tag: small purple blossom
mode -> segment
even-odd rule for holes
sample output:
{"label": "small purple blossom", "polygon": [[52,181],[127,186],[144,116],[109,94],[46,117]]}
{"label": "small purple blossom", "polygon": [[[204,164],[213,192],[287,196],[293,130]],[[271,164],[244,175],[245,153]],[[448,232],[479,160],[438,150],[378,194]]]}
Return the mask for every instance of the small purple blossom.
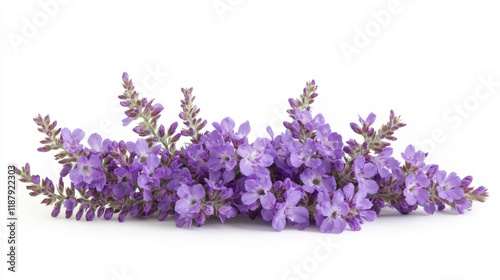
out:
{"label": "small purple blossom", "polygon": [[376,120],[376,116],[375,114],[371,112],[367,117],[366,120],[362,118],[358,114],[359,120],[363,127],[368,127],[372,125],[375,121]]}
{"label": "small purple blossom", "polygon": [[156,153],[154,151],[150,152],[149,146],[146,140],[139,138],[135,143],[133,142],[127,142],[127,148],[129,152],[133,152],[137,155],[138,161],[142,163],[146,161],[147,158],[150,153],[155,154],[157,154],[157,150]]}
{"label": "small purple blossom", "polygon": [[124,196],[127,197],[131,194],[133,190],[132,183],[132,179],[130,174],[129,171],[122,167],[118,167],[114,171],[115,176],[116,174],[117,182],[113,187],[112,191],[114,196],[118,199],[122,199]]}
{"label": "small purple blossom", "polygon": [[363,224],[363,220],[370,222],[374,221],[376,217],[376,212],[372,210],[373,203],[369,199],[364,192],[359,192],[355,193],[355,189],[354,184],[350,183],[343,187],[342,191],[345,197],[345,200],[348,205],[350,209],[349,213],[346,215],[346,219],[347,223],[351,229],[356,231],[361,229],[361,224]]}
{"label": "small purple blossom", "polygon": [[379,174],[382,178],[386,178],[390,176],[391,174],[391,170],[397,169],[399,166],[399,162],[391,156],[393,152],[393,149],[389,147],[386,147],[378,154],[374,157],[374,163],[377,168]]}
{"label": "small purple blossom", "polygon": [[466,210],[470,211],[471,206],[472,208],[472,203],[467,199],[464,197],[463,197],[458,200],[455,201],[452,206],[458,214],[464,214],[465,209]]}
{"label": "small purple blossom", "polygon": [[448,177],[446,171],[438,171],[436,174],[437,191],[440,198],[444,199],[449,202],[453,202],[455,200],[459,200],[463,197],[464,193],[463,189],[460,187],[461,181],[455,172],[450,173]]}
{"label": "small purple blossom", "polygon": [[407,162],[414,166],[416,166],[420,168],[424,167],[425,165],[424,161],[427,155],[424,152],[420,151],[416,151],[414,146],[413,145],[409,145],[402,154],[403,159]]}
{"label": "small purple blossom", "polygon": [[245,190],[247,191],[242,194],[241,199],[244,204],[250,206],[254,204],[258,200],[264,209],[271,209],[274,205],[276,200],[274,195],[270,191],[272,184],[269,178],[264,176],[265,177],[259,177],[256,179],[249,179],[245,181]]}
{"label": "small purple blossom", "polygon": [[98,191],[102,191],[105,181],[104,174],[101,165],[102,161],[98,155],[91,155],[89,159],[85,156],[81,156],[78,161],[77,167],[69,172],[70,180],[75,184],[75,188],[80,189],[87,187],[88,188],[94,188]]}
{"label": "small purple blossom", "polygon": [[224,223],[227,219],[235,217],[237,214],[237,212],[235,208],[230,205],[224,205],[219,208],[219,217],[222,223]]}
{"label": "small purple blossom", "polygon": [[237,133],[234,132],[235,124],[234,122],[231,118],[227,117],[222,120],[220,124],[215,122],[212,124],[216,130],[217,131],[222,135],[229,138],[230,139],[235,142],[238,143],[243,140],[245,140],[247,136],[250,132],[250,125],[248,121],[245,122],[240,125]]}
{"label": "small purple blossom", "polygon": [[172,191],[177,190],[179,186],[184,185],[182,184],[190,185],[194,183],[191,172],[190,171],[187,167],[182,167],[184,168],[177,169],[173,169],[171,173],[171,176],[169,176],[169,180],[166,186],[168,190]]}
{"label": "small purple blossom", "polygon": [[282,231],[286,224],[286,220],[298,225],[299,230],[305,229],[309,224],[309,215],[308,211],[305,207],[301,206],[296,206],[300,200],[302,195],[301,191],[294,189],[289,189],[286,193],[286,198],[285,202],[277,204],[277,209],[276,213],[272,219],[272,227],[278,231]]}
{"label": "small purple blossom", "polygon": [[205,195],[205,189],[201,184],[197,184],[191,187],[184,184],[177,189],[177,194],[179,198],[175,204],[175,211],[180,215],[177,219],[177,225],[180,226],[184,225],[186,223],[188,224],[188,228],[191,227],[192,219],[196,217],[196,215],[200,213],[201,209],[201,202]]}
{"label": "small purple blossom", "polygon": [[237,162],[235,155],[235,151],[232,145],[226,142],[223,146],[216,146],[212,148],[211,152],[211,156],[207,163],[209,169],[213,171],[219,171],[222,167],[226,170],[232,170],[236,166]]}
{"label": "small purple blossom", "polygon": [[425,204],[429,198],[429,192],[427,188],[430,184],[430,179],[421,171],[416,174],[412,173],[407,176],[405,182],[406,187],[404,189],[403,193],[405,196],[406,201],[409,205],[413,205],[417,203],[421,205]]}
{"label": "small purple blossom", "polygon": [[162,178],[165,176],[165,168],[159,167],[160,159],[156,156],[154,154],[150,154],[147,158],[145,164],[143,164],[139,175],[137,181],[139,187],[144,190],[144,201],[151,201],[152,199],[151,192],[151,188],[159,186],[160,180]]}
{"label": "small purple blossom", "polygon": [[342,136],[335,132],[331,132],[329,125],[325,124],[317,128],[317,137],[316,135],[318,153],[325,157],[329,157],[333,159],[340,159],[344,156]]}
{"label": "small purple blossom", "polygon": [[320,166],[312,169],[310,168],[305,169],[303,173],[300,174],[300,178],[303,183],[302,187],[305,192],[311,193],[315,190],[320,191],[326,191],[333,192],[336,187],[336,183],[334,178],[326,174],[324,166]]}
{"label": "small purple blossom", "polygon": [[64,127],[61,131],[61,136],[64,142],[64,149],[68,151],[69,153],[77,155],[83,148],[83,145],[79,142],[84,138],[85,134],[82,129],[75,129],[72,133],[69,129],[65,128]]}
{"label": "small purple blossom", "polygon": [[290,157],[290,161],[293,167],[299,168],[303,164],[311,168],[316,168],[321,164],[321,160],[317,158],[313,157],[317,150],[316,143],[311,139],[307,139],[305,143],[303,144],[294,140],[292,147],[291,145],[290,149],[291,153]]}
{"label": "small purple blossom", "polygon": [[266,140],[262,138],[257,138],[253,145],[245,144],[239,146],[237,152],[240,157],[241,155],[240,165],[239,163],[240,170],[243,175],[248,176],[256,174],[268,174],[269,172],[266,167],[270,166],[273,162],[274,156],[268,151],[267,144]]}
{"label": "small purple blossom", "polygon": [[64,205],[68,212],[69,211],[73,211],[73,210],[77,204],[76,200],[73,198],[68,198],[64,203]]}
{"label": "small purple blossom", "polygon": [[88,143],[90,147],[91,151],[96,152],[101,152],[102,148],[102,138],[99,134],[95,133],[94,133],[89,136]]}
{"label": "small purple blossom", "polygon": [[326,232],[340,233],[343,232],[347,224],[345,218],[349,211],[349,207],[345,200],[342,190],[335,191],[331,200],[327,199],[317,204],[316,209],[318,213],[316,216],[316,222],[320,227],[320,231],[325,233]]}
{"label": "small purple blossom", "polygon": [[375,194],[379,188],[378,183],[371,178],[377,174],[377,169],[373,163],[365,163],[366,159],[362,156],[357,156],[354,161],[354,166],[355,176],[358,182],[358,187],[361,192],[365,192],[369,194]]}

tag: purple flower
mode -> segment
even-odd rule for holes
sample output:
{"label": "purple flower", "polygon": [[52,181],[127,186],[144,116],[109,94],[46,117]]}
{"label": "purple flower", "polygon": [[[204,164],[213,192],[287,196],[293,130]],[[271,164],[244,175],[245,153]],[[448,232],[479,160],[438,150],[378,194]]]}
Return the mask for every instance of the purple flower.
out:
{"label": "purple flower", "polygon": [[244,139],[247,137],[251,130],[250,125],[248,121],[246,121],[239,126],[238,131],[235,136],[236,136],[236,139]]}
{"label": "purple flower", "polygon": [[366,197],[366,193],[360,192],[359,191],[354,195],[354,184],[350,183],[342,188],[343,193],[345,197],[345,201],[347,202],[350,209],[346,219],[348,224],[351,229],[356,231],[361,229],[361,224],[363,224],[363,220],[370,222],[374,221],[376,217],[376,212],[371,209],[373,205],[371,201]]}
{"label": "purple flower", "polygon": [[177,190],[179,186],[183,185],[184,184],[190,185],[194,183],[191,173],[187,167],[183,167],[182,169],[173,169],[170,178],[171,179],[167,184],[167,189],[171,191]]}
{"label": "purple flower", "polygon": [[376,120],[376,116],[375,114],[371,112],[367,117],[366,120],[365,120],[358,115],[359,119],[359,121],[362,125],[364,127],[368,127],[372,125],[375,121]]}
{"label": "purple flower", "polygon": [[290,162],[290,153],[289,148],[295,140],[294,140],[290,131],[291,130],[287,130],[280,135],[276,136],[272,143],[275,149],[276,153],[275,163],[279,171],[284,178],[289,177],[296,177],[293,175],[298,174],[298,168],[293,167]]}
{"label": "purple flower", "polygon": [[358,182],[358,187],[360,191],[365,192],[369,194],[374,194],[378,191],[379,187],[375,180],[370,179],[376,174],[377,174],[377,170],[374,164],[370,163],[365,163],[365,158],[360,155],[355,158],[354,162],[354,166],[355,176]]}
{"label": "purple flower", "polygon": [[209,169],[213,171],[218,171],[222,168],[225,168],[225,170],[231,170],[237,165],[237,161],[234,155],[235,151],[232,145],[226,142],[223,146],[215,146],[210,150],[211,156],[207,163]]}
{"label": "purple flower", "polygon": [[403,191],[406,201],[409,205],[413,205],[417,203],[421,205],[425,204],[429,198],[429,192],[427,188],[430,184],[430,179],[422,172],[420,171],[416,174],[412,173],[407,176],[405,182],[406,187]]}
{"label": "purple flower", "polygon": [[64,149],[68,151],[70,153],[75,155],[83,149],[83,145],[80,144],[80,141],[84,138],[85,134],[84,130],[79,129],[75,129],[72,133],[69,129],[65,128],[64,127],[61,131],[61,136],[63,140],[64,144]]}
{"label": "purple flower", "polygon": [[322,155],[326,157],[330,157],[334,159],[340,159],[344,156],[342,136],[340,134],[333,132],[332,134],[330,131],[329,125],[326,124],[318,127],[316,136],[318,152]]}
{"label": "purple flower", "polygon": [[229,117],[223,118],[220,124],[215,122],[212,124],[217,131],[222,135],[226,135],[229,136],[233,134],[234,132],[235,122]]}
{"label": "purple flower", "polygon": [[313,131],[315,129],[314,124],[314,120],[310,111],[308,110],[294,110],[293,118],[294,118],[293,126],[294,126],[296,133],[300,129],[300,125],[302,125],[308,129],[309,131]]}
{"label": "purple flower", "polygon": [[155,146],[150,150],[149,146],[146,140],[139,138],[135,143],[133,142],[128,142],[126,143],[127,149],[130,153],[135,152],[140,163],[144,163],[146,160],[149,154],[159,155],[158,154],[160,147],[159,145]]}
{"label": "purple flower", "polygon": [[264,209],[271,209],[274,205],[276,200],[274,195],[270,191],[272,184],[268,176],[262,177],[257,177],[257,179],[247,179],[245,182],[245,188],[246,192],[241,195],[241,199],[244,204],[250,206],[254,204],[258,199]]}
{"label": "purple flower", "polygon": [[70,171],[69,175],[71,180],[75,185],[75,189],[80,189],[86,187],[90,188],[94,188],[98,191],[102,191],[105,181],[105,176],[102,170],[101,165],[102,161],[98,155],[91,155],[89,160],[86,156],[81,156],[78,161],[76,168]]}
{"label": "purple flower", "polygon": [[114,196],[118,199],[122,199],[125,195],[125,197],[129,197],[133,190],[131,183],[132,183],[132,179],[130,174],[129,171],[122,167],[121,167],[114,169],[114,174],[115,174],[117,178],[117,182],[113,187],[112,191]]}
{"label": "purple flower", "polygon": [[237,212],[235,208],[229,205],[224,205],[220,207],[218,211],[219,213],[219,217],[222,223],[224,223],[226,219],[228,219],[236,216]]}
{"label": "purple flower", "polygon": [[393,170],[398,168],[399,166],[399,162],[391,156],[393,152],[393,149],[389,147],[386,147],[378,154],[374,157],[374,163],[377,168],[379,174],[381,178],[386,178],[390,176],[390,170]]}
{"label": "purple flower", "polygon": [[322,191],[326,191],[333,192],[336,187],[336,183],[334,178],[330,176],[325,173],[325,169],[322,165],[317,168],[312,169],[308,168],[306,169],[300,174],[300,178],[303,183],[302,187],[306,192],[311,193],[315,190]]}
{"label": "purple flower", "polygon": [[160,159],[154,154],[150,154],[147,158],[145,164],[142,165],[142,169],[137,179],[137,183],[140,188],[144,190],[144,201],[152,201],[151,192],[151,188],[154,187],[159,186],[160,180],[162,178],[165,176],[165,168],[161,167],[159,168]]}
{"label": "purple flower", "polygon": [[472,206],[472,204],[467,198],[463,197],[460,199],[455,201],[453,205],[453,207],[458,214],[464,214],[464,210],[470,210],[470,209]]}
{"label": "purple flower", "polygon": [[75,199],[73,198],[67,198],[64,203],[64,205],[67,210],[68,211],[72,211],[75,207],[77,203]]}
{"label": "purple flower", "polygon": [[215,147],[220,148],[220,146],[211,147],[207,149],[201,144],[193,144],[187,146],[184,150],[184,154],[187,160],[187,165],[192,166],[194,170],[196,175],[201,177],[205,176],[208,171],[208,168],[206,163],[208,159],[208,154],[207,150],[215,148]]}
{"label": "purple flower", "polygon": [[420,168],[424,167],[425,165],[424,161],[427,155],[424,152],[420,151],[416,151],[414,146],[413,145],[409,145],[402,154],[403,159],[407,162],[414,166],[416,166]]}
{"label": "purple flower", "polygon": [[186,222],[188,223],[188,227],[191,227],[192,220],[196,214],[200,213],[201,209],[201,202],[205,195],[205,189],[201,184],[197,184],[191,187],[184,184],[177,189],[177,194],[179,197],[175,204],[175,210],[179,215],[177,223],[178,226],[182,226]]}
{"label": "purple flower", "polygon": [[[404,196],[400,196],[390,201],[391,202],[391,206],[393,207],[402,214],[408,214],[418,208],[418,206],[417,204],[411,205],[408,204],[405,199]],[[424,208],[426,207],[424,204]]]}
{"label": "purple flower", "polygon": [[224,171],[223,173],[219,171],[215,172],[209,172],[209,178],[204,178],[205,182],[207,185],[207,187],[213,190],[227,190],[226,184],[234,180],[235,176],[234,170],[230,170],[232,171]]}
{"label": "purple flower", "polygon": [[88,143],[90,147],[91,151],[96,152],[101,152],[102,148],[102,138],[99,134],[95,133],[94,133],[89,136]]}
{"label": "purple flower", "polygon": [[286,193],[286,198],[285,202],[277,204],[277,210],[272,220],[272,227],[278,231],[281,231],[285,227],[287,218],[291,222],[299,225],[299,230],[303,230],[308,226],[309,222],[309,215],[308,211],[305,207],[301,206],[296,206],[300,200],[302,195],[301,191],[294,189],[289,189]]}
{"label": "purple flower", "polygon": [[338,190],[334,192],[333,200],[325,200],[320,203],[316,204],[316,212],[317,210],[316,221],[320,227],[320,231],[325,233],[328,232],[341,233],[345,228],[347,224],[344,218],[349,212],[349,207],[345,200],[342,190]]}
{"label": "purple flower", "polygon": [[289,147],[291,153],[290,157],[290,161],[293,167],[299,168],[304,163],[307,167],[314,168],[318,167],[321,163],[321,160],[313,157],[317,150],[316,144],[313,139],[308,138],[304,144],[297,141],[293,142],[291,147]]}
{"label": "purple flower", "polygon": [[267,144],[266,139],[262,138],[257,138],[251,147],[249,144],[244,144],[239,146],[237,152],[242,158],[239,165],[241,173],[246,176],[257,174],[269,174],[269,170],[266,168],[272,164],[274,160],[274,156],[270,154],[267,148]]}
{"label": "purple flower", "polygon": [[247,136],[250,132],[250,126],[248,121],[245,122],[239,126],[238,131],[237,133],[234,133],[234,129],[235,125],[234,121],[231,118],[227,117],[222,120],[220,124],[215,122],[212,124],[214,127],[221,135],[229,137],[232,140],[238,142],[241,140],[246,139]]}
{"label": "purple flower", "polygon": [[439,197],[448,201],[448,202],[452,202],[455,200],[460,200],[464,196],[464,192],[462,188],[460,188],[461,181],[455,172],[450,173],[447,177],[446,171],[438,171],[436,174],[436,180],[437,186],[436,188],[438,192]]}

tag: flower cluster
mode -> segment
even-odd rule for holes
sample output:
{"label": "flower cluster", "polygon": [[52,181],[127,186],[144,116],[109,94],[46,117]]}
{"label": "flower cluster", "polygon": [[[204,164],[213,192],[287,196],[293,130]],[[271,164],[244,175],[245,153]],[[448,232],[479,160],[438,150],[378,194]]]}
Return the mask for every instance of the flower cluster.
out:
{"label": "flower cluster", "polygon": [[[183,126],[180,130],[176,121],[166,126],[157,123],[164,106],[139,96],[131,80],[125,72],[122,76],[124,91],[119,97],[127,115],[122,124],[136,123],[132,130],[140,136],[135,142],[115,141],[93,134],[88,137],[87,145],[81,144],[86,134],[80,129],[57,128],[57,123],[39,115],[34,119],[40,132],[46,134],[39,152],[57,151],[55,158],[61,165],[60,177],[56,185],[48,178],[32,175],[29,163],[17,170],[20,180],[26,183],[31,196],[45,195],[42,203],[53,206],[52,216],[57,217],[63,207],[66,216],[89,220],[103,216],[108,220],[117,215],[119,221],[124,221],[127,216],[154,217],[161,221],[173,215],[177,226],[202,226],[213,215],[223,222],[240,214],[270,222],[273,228],[281,232],[287,225],[296,225],[299,231],[314,223],[323,232],[340,233],[346,229],[359,230],[365,221],[372,222],[384,207],[391,207],[405,215],[421,206],[429,215],[449,207],[461,214],[470,209],[474,201],[484,202],[488,195],[485,187],[472,188],[472,176],[461,178],[455,173],[440,170],[439,165],[425,163],[427,154],[409,145],[402,154],[402,162],[395,158],[389,141],[395,141],[394,132],[405,125],[391,110],[389,121],[376,131],[372,126],[377,118],[373,113],[350,124],[353,131],[361,136],[360,140],[350,139],[344,142],[342,136],[333,130],[322,115],[312,113],[311,106],[317,97],[315,80],[308,82],[298,99],[290,99],[289,120],[284,122],[284,131],[277,135],[268,127],[269,136],[249,141],[250,124],[246,122],[238,126],[228,117],[212,124],[214,129],[203,131],[207,122],[198,116],[200,110],[194,103],[192,88],[184,88],[180,116]],[[180,138],[188,138],[188,144],[180,145]]]}

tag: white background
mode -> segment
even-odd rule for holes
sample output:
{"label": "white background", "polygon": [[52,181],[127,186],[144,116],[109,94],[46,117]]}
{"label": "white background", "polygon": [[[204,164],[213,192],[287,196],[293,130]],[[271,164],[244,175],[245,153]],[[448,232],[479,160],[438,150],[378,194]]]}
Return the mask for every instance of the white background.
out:
{"label": "white background", "polygon": [[[473,175],[475,185],[486,185],[492,197],[484,204],[475,204],[472,211],[460,216],[447,212],[429,216],[419,212],[403,217],[390,210],[359,232],[347,231],[340,235],[321,234],[315,225],[302,232],[290,227],[277,234],[267,223],[240,218],[222,225],[215,220],[199,229],[178,229],[171,218],[161,223],[154,220],[129,219],[124,223],[100,219],[90,222],[50,218],[51,209],[39,204],[41,199],[29,197],[24,185],[18,187],[17,198],[18,233],[17,273],[5,272],[6,226],[1,226],[1,271],[5,279],[207,279],[328,279],[422,279],[449,280],[498,279],[499,236],[498,163],[498,122],[500,118],[500,86],[484,89],[480,79],[500,80],[500,18],[498,1],[395,1],[305,1],[133,1],[40,1],[1,1],[1,110],[1,169],[6,175],[7,165],[30,162],[34,173],[58,179],[51,155],[36,152],[41,136],[31,119],[39,113],[51,115],[62,127],[79,128],[114,139],[135,140],[131,127],[121,127],[123,115],[116,98],[121,92],[121,73],[127,70],[145,97],[155,98],[166,107],[162,118],[166,124],[177,118],[182,87],[193,86],[202,115],[211,123],[229,115],[238,123],[250,120],[253,139],[261,134],[269,124],[279,133],[288,98],[298,96],[307,81],[314,78],[319,86],[315,112],[321,112],[337,131],[350,138],[349,122],[372,111],[378,115],[377,126],[386,119],[391,108],[409,124],[398,133],[399,140],[395,146],[397,157],[407,144],[412,143],[429,150],[428,162],[437,163],[445,170],[457,172],[460,176]],[[6,190],[2,188],[0,212],[5,215]],[[340,46],[356,47],[356,53],[345,55]],[[291,267],[299,267],[306,274],[293,276]],[[374,17],[391,12],[380,25]],[[320,246],[329,242],[333,244],[329,252]],[[481,98],[474,96],[477,87]]]}

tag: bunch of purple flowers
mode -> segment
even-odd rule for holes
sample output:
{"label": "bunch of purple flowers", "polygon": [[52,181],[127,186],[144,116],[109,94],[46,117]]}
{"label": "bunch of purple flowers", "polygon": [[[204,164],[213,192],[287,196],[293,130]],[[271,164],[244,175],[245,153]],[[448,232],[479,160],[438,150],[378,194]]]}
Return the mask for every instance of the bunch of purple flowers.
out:
{"label": "bunch of purple flowers", "polygon": [[[122,124],[137,123],[133,130],[141,137],[134,142],[112,141],[94,133],[88,137],[88,145],[80,144],[86,134],[80,129],[57,128],[57,123],[39,115],[34,119],[44,137],[39,152],[57,151],[55,158],[61,165],[60,177],[57,183],[31,174],[29,163],[17,170],[20,180],[26,184],[31,196],[45,195],[42,203],[53,206],[52,216],[57,217],[63,207],[67,218],[74,215],[78,221],[84,216],[89,221],[102,216],[109,221],[115,214],[122,223],[128,215],[146,217],[153,216],[162,221],[172,214],[178,227],[202,226],[212,216],[218,217],[222,223],[238,215],[246,215],[253,219],[259,217],[271,223],[273,228],[280,231],[287,225],[296,225],[301,231],[312,223],[318,225],[321,232],[342,232],[347,226],[352,230],[359,230],[364,221],[373,221],[384,207],[392,207],[404,215],[414,211],[420,206],[429,214],[445,209],[446,204],[460,214],[471,208],[473,201],[484,202],[488,195],[485,187],[472,188],[472,176],[461,178],[456,174],[440,170],[438,165],[424,163],[427,154],[409,145],[402,154],[403,163],[394,158],[389,141],[395,141],[394,132],[405,125],[391,110],[388,122],[376,131],[372,126],[377,117],[372,113],[349,126],[362,137],[362,141],[350,139],[344,143],[341,135],[333,131],[321,114],[312,115],[311,106],[317,97],[315,80],[308,82],[298,99],[290,99],[289,121],[284,122],[285,131],[277,135],[268,127],[269,136],[249,141],[250,124],[246,122],[238,126],[228,117],[212,124],[214,129],[203,131],[207,122],[198,116],[200,110],[194,103],[191,87],[182,89],[181,111],[182,129],[176,121],[167,126],[158,123],[163,105],[139,96],[127,74],[122,75],[124,91],[119,97],[127,115]],[[179,139],[187,137],[189,142],[178,149]]]}

